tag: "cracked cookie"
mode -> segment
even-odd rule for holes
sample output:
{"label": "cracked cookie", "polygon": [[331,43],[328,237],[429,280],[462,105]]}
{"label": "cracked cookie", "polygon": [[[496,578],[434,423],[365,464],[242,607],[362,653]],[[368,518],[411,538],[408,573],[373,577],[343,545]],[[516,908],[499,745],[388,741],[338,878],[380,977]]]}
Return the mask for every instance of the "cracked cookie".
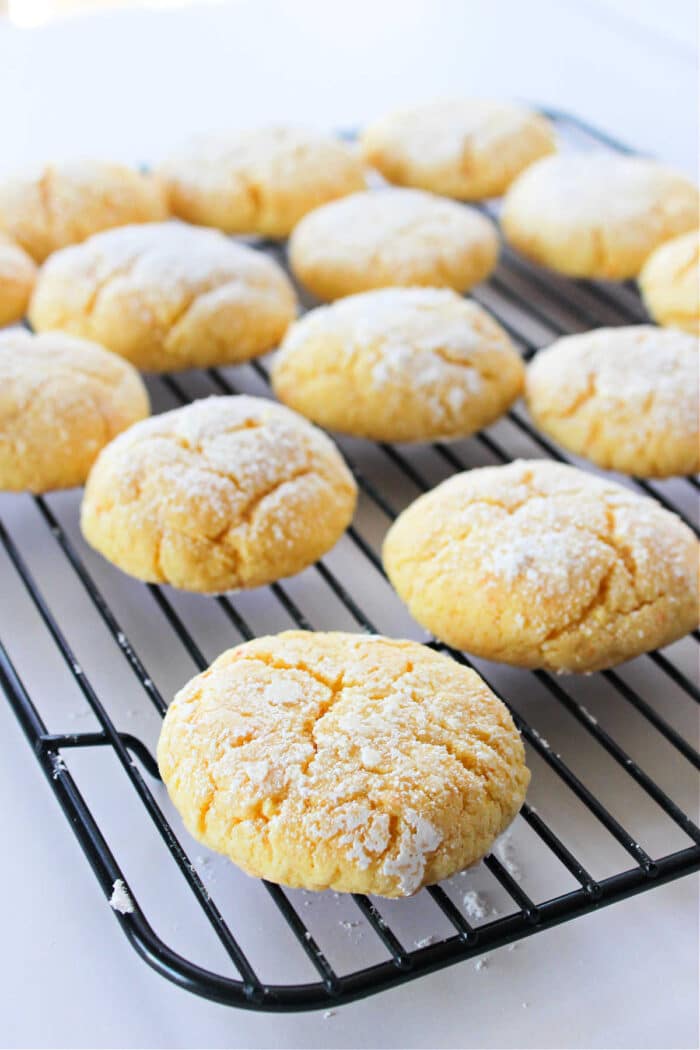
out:
{"label": "cracked cookie", "polygon": [[517,461],[509,465],[477,469],[454,476],[414,502],[397,519],[384,541],[383,562],[390,580],[418,622],[448,644],[487,659],[530,668],[585,672],[611,667],[647,651],[670,644],[698,626],[698,541],[687,526],[652,500],[577,469],[549,461]]}
{"label": "cracked cookie", "polygon": [[159,170],[167,187],[173,213],[192,223],[216,227],[228,233],[255,234],[278,238],[287,236],[303,216],[320,205],[365,188],[366,184],[362,162],[350,146],[336,139],[294,127],[271,126],[226,137],[222,136],[196,140],[165,161]]}
{"label": "cracked cookie", "polygon": [[167,217],[168,211],[164,189],[156,178],[119,164],[94,161],[83,161],[48,166],[30,173],[6,177],[0,181],[0,228],[19,244],[38,262],[42,262],[53,252],[72,244],[80,243],[96,232],[128,224],[159,221]]}
{"label": "cracked cookie", "polygon": [[11,240],[0,233],[0,326],[19,320],[24,316],[36,279],[37,269],[35,263],[25,250]]}
{"label": "cracked cookie", "polygon": [[351,521],[356,501],[356,484],[333,443],[326,435],[292,411],[268,400],[242,396],[206,398],[135,425],[104,449],[89,476],[81,510],[82,533],[90,544],[123,571],[148,582],[167,583],[185,590],[215,593],[231,589],[253,588],[302,571],[333,547]]}
{"label": "cracked cookie", "polygon": [[309,312],[289,329],[275,361],[271,378],[279,399],[325,428],[382,441],[423,441],[466,436],[487,425],[504,413],[522,391],[524,369],[519,355],[505,332],[477,302],[465,300],[449,289],[397,288],[361,293]]}
{"label": "cracked cookie", "polygon": [[290,631],[231,648],[179,692],[167,711],[158,746],[158,764],[165,784],[191,835],[228,857],[249,874],[289,886],[399,897],[409,895],[479,861],[516,815],[523,802],[530,777],[521,739],[507,710],[475,672],[415,642],[352,634]]}
{"label": "cracked cookie", "polygon": [[366,128],[360,137],[364,158],[391,183],[415,187],[462,200],[478,200],[503,194],[515,177],[531,163],[555,149],[553,129],[548,120],[522,106],[482,99],[453,99],[433,102],[384,116]]}
{"label": "cracked cookie", "polygon": [[639,285],[646,307],[653,319],[660,324],[682,329],[696,335],[700,334],[700,237],[697,232],[691,231],[664,243],[648,258],[639,277]]}
{"label": "cracked cookie", "polygon": [[517,178],[505,196],[501,219],[503,233],[513,247],[536,262],[573,277],[618,280],[636,277],[652,251],[665,241],[698,226],[698,190],[689,179],[650,160],[601,152],[550,156],[536,162]]}
{"label": "cracked cookie", "polygon": [[692,473],[700,469],[700,445],[698,395],[699,340],[684,332],[650,326],[604,328],[563,338],[538,353],[527,369],[526,398],[530,413],[538,426],[564,447],[604,468],[644,477],[665,477]]}
{"label": "cracked cookie", "polygon": [[281,268],[266,255],[232,241],[219,232],[174,222],[124,227],[96,235],[84,243],[54,254],[41,269],[28,314],[36,330],[61,329],[99,341],[143,370],[160,372],[235,363],[257,356],[276,346],[296,314],[296,300],[292,286]]}
{"label": "cracked cookie", "polygon": [[448,287],[463,292],[488,276],[497,263],[498,240],[494,225],[476,210],[420,190],[386,188],[373,192],[357,193],[319,208],[307,215],[294,230],[289,243],[290,264],[297,278],[320,300],[331,300],[371,289],[392,286],[423,286]]}
{"label": "cracked cookie", "polygon": [[39,493],[83,484],[98,453],[117,434],[149,414],[148,396],[140,376],[127,362],[97,345],[59,332],[34,335],[21,328],[0,332],[0,489]]}

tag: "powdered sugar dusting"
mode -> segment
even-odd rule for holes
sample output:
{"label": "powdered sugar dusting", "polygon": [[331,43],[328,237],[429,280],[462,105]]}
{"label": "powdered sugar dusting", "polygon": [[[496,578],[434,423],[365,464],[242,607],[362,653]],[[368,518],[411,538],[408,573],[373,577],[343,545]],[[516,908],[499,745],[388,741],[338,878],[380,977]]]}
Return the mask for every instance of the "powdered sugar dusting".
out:
{"label": "powdered sugar dusting", "polygon": [[540,593],[565,595],[571,586],[574,574],[595,541],[586,535],[561,530],[544,532],[537,534],[510,535],[505,544],[495,546],[487,552],[485,562],[488,570],[508,584],[520,579],[538,589]]}
{"label": "powdered sugar dusting", "polygon": [[426,856],[436,850],[442,841],[442,833],[427,820],[412,810],[407,810],[404,816],[404,825],[401,835],[397,856],[385,860],[382,870],[384,874],[398,877],[400,888],[404,894],[411,894],[420,886],[425,868]]}

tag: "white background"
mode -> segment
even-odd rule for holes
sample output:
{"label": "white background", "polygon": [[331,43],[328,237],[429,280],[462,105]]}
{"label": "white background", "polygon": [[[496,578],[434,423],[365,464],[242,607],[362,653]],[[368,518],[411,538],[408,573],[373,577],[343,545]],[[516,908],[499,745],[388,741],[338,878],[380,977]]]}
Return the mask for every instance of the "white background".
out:
{"label": "white background", "polygon": [[[106,155],[151,162],[191,131],[281,119],[326,126],[351,126],[397,103],[445,94],[474,93],[528,98],[572,111],[693,174],[697,165],[697,47],[694,0],[544,0],[479,2],[355,0],[351,3],[242,1],[171,12],[129,12],[71,19],[29,32],[0,23],[0,166],[8,168],[55,156]],[[697,1045],[697,882],[687,879],[529,940],[513,952],[499,951],[480,972],[469,962],[362,1003],[340,1009],[326,1021],[320,1015],[258,1016],[204,1003],[166,983],[138,960],[120,932],[10,713],[0,705],[3,862],[0,871],[2,914],[0,958],[0,1043],[5,1046],[88,1047],[349,1047],[689,1047]]]}

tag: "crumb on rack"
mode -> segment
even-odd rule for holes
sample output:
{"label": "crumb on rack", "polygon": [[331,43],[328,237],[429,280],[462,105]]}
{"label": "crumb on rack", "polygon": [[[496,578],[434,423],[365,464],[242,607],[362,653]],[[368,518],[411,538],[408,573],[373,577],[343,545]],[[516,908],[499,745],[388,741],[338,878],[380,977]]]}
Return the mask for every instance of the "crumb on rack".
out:
{"label": "crumb on rack", "polygon": [[116,879],[113,884],[113,891],[109,901],[110,906],[113,910],[122,914],[134,913],[134,904],[123,880],[121,879]]}

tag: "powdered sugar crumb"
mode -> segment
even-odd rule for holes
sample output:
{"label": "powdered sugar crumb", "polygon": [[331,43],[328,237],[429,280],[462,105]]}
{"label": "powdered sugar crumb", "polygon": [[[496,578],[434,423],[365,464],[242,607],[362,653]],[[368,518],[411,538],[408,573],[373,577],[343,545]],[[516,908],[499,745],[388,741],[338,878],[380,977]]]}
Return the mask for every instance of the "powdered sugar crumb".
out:
{"label": "powdered sugar crumb", "polygon": [[115,911],[121,914],[129,914],[134,912],[134,904],[123,880],[121,879],[116,879],[113,884],[113,890],[109,902],[110,907]]}
{"label": "powdered sugar crumb", "polygon": [[511,877],[517,880],[521,878],[522,873],[519,865],[517,861],[515,848],[512,839],[508,833],[499,838],[493,847],[493,851]]}
{"label": "powdered sugar crumb", "polygon": [[488,916],[491,909],[486,897],[482,894],[476,891],[467,891],[463,897],[463,906],[466,917],[470,922],[482,921]]}
{"label": "powdered sugar crumb", "polygon": [[438,937],[434,935],[429,935],[425,937],[418,940],[414,941],[414,947],[417,949],[421,949],[431,945],[438,942]]}
{"label": "powdered sugar crumb", "polygon": [[50,757],[52,768],[52,779],[56,781],[61,773],[68,770],[62,757],[58,754],[53,753]]}

